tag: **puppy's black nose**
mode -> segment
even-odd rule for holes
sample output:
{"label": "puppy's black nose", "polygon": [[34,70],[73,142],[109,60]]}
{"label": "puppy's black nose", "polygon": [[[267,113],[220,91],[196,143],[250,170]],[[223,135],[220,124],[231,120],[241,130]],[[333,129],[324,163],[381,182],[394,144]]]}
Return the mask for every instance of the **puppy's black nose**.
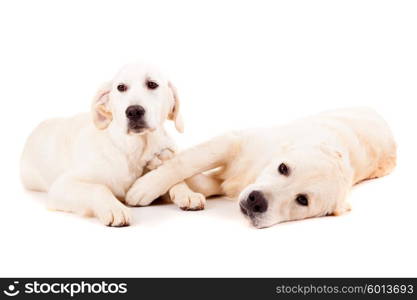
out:
{"label": "puppy's black nose", "polygon": [[132,105],[127,108],[125,112],[126,113],[126,117],[131,121],[137,121],[141,119],[144,115],[145,114],[145,110],[142,106],[136,105]]}
{"label": "puppy's black nose", "polygon": [[246,207],[250,212],[257,213],[262,213],[266,211],[268,207],[268,204],[262,192],[258,191],[252,191],[249,195],[246,201]]}

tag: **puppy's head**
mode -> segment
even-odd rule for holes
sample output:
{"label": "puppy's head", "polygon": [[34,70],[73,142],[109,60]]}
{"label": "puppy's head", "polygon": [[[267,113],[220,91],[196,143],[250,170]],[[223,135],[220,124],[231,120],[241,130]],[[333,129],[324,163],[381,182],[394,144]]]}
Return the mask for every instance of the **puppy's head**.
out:
{"label": "puppy's head", "polygon": [[178,131],[182,133],[183,129],[182,119],[179,112],[179,101],[175,87],[158,71],[154,68],[143,64],[131,64],[122,68],[112,81],[108,82],[99,90],[93,100],[92,108],[93,120],[97,128],[101,129],[105,129],[112,123],[127,134],[143,134],[156,129],[161,126],[166,119],[173,120]]}
{"label": "puppy's head", "polygon": [[346,210],[345,196],[351,186],[352,176],[348,163],[341,152],[325,145],[317,146],[300,149],[290,148],[284,149],[267,165],[254,184],[247,187],[239,196],[239,204],[242,212],[251,222],[255,227],[262,228],[283,222],[340,213]]}

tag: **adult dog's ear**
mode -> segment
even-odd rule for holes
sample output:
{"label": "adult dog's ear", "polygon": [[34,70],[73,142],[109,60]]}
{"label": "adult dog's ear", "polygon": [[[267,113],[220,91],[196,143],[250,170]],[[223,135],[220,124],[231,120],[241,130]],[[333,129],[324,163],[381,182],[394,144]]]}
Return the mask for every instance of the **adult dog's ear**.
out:
{"label": "adult dog's ear", "polygon": [[342,151],[331,146],[326,143],[320,144],[320,150],[329,158],[332,163],[334,167],[333,169],[334,171],[332,175],[333,179],[333,184],[331,188],[336,189],[334,194],[335,198],[333,203],[328,207],[328,214],[337,216],[342,214],[348,211],[350,211],[351,207],[347,201],[347,197],[351,188],[353,184],[353,179],[354,173],[349,161],[348,155]]}
{"label": "adult dog's ear", "polygon": [[112,86],[111,82],[106,82],[97,92],[93,99],[91,109],[93,121],[96,127],[101,130],[107,128],[113,118],[112,114],[109,108],[109,94],[111,90],[111,86]]}
{"label": "adult dog's ear", "polygon": [[170,90],[171,96],[173,100],[173,106],[168,116],[168,119],[174,121],[175,127],[176,128],[178,132],[183,133],[184,129],[184,125],[182,117],[180,113],[180,103],[177,91],[176,89],[171,82],[168,82],[168,86]]}

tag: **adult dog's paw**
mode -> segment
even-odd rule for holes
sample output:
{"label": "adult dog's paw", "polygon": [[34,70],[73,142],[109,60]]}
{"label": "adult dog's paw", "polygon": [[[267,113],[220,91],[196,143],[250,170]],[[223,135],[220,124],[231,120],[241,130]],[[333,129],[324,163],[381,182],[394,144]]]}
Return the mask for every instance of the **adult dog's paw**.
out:
{"label": "adult dog's paw", "polygon": [[183,210],[195,211],[204,209],[206,201],[206,200],[205,196],[199,193],[197,193],[187,189],[183,189],[179,190],[171,190],[170,192],[170,196],[171,200]]}
{"label": "adult dog's paw", "polygon": [[156,193],[152,193],[152,188],[148,185],[144,184],[143,185],[141,180],[138,180],[131,188],[128,192],[125,199],[127,204],[131,206],[146,206],[150,204],[156,199],[160,196],[160,195]]}
{"label": "adult dog's paw", "polygon": [[106,226],[119,227],[126,226],[130,225],[132,217],[131,216],[131,212],[129,208],[125,206],[121,203],[116,200],[114,202],[106,203],[100,203],[95,210],[95,214],[98,219]]}

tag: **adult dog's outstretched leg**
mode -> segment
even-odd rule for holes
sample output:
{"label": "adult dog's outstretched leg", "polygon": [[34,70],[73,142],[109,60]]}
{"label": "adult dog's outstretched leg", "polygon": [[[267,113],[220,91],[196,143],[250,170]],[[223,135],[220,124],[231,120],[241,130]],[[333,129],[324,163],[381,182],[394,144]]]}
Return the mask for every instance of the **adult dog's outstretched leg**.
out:
{"label": "adult dog's outstretched leg", "polygon": [[206,197],[221,195],[225,194],[224,193],[221,186],[222,181],[209,174],[198,174],[186,179],[185,181],[190,188],[194,191],[202,194]]}
{"label": "adult dog's outstretched leg", "polygon": [[161,166],[155,170],[148,173],[138,179],[127,193],[126,201],[129,205],[136,206],[145,206],[149,204],[155,199],[169,190],[173,185],[202,172],[213,169],[226,164],[229,158],[234,156],[239,150],[239,135],[233,133],[217,137],[177,154],[173,159],[167,161]]}

